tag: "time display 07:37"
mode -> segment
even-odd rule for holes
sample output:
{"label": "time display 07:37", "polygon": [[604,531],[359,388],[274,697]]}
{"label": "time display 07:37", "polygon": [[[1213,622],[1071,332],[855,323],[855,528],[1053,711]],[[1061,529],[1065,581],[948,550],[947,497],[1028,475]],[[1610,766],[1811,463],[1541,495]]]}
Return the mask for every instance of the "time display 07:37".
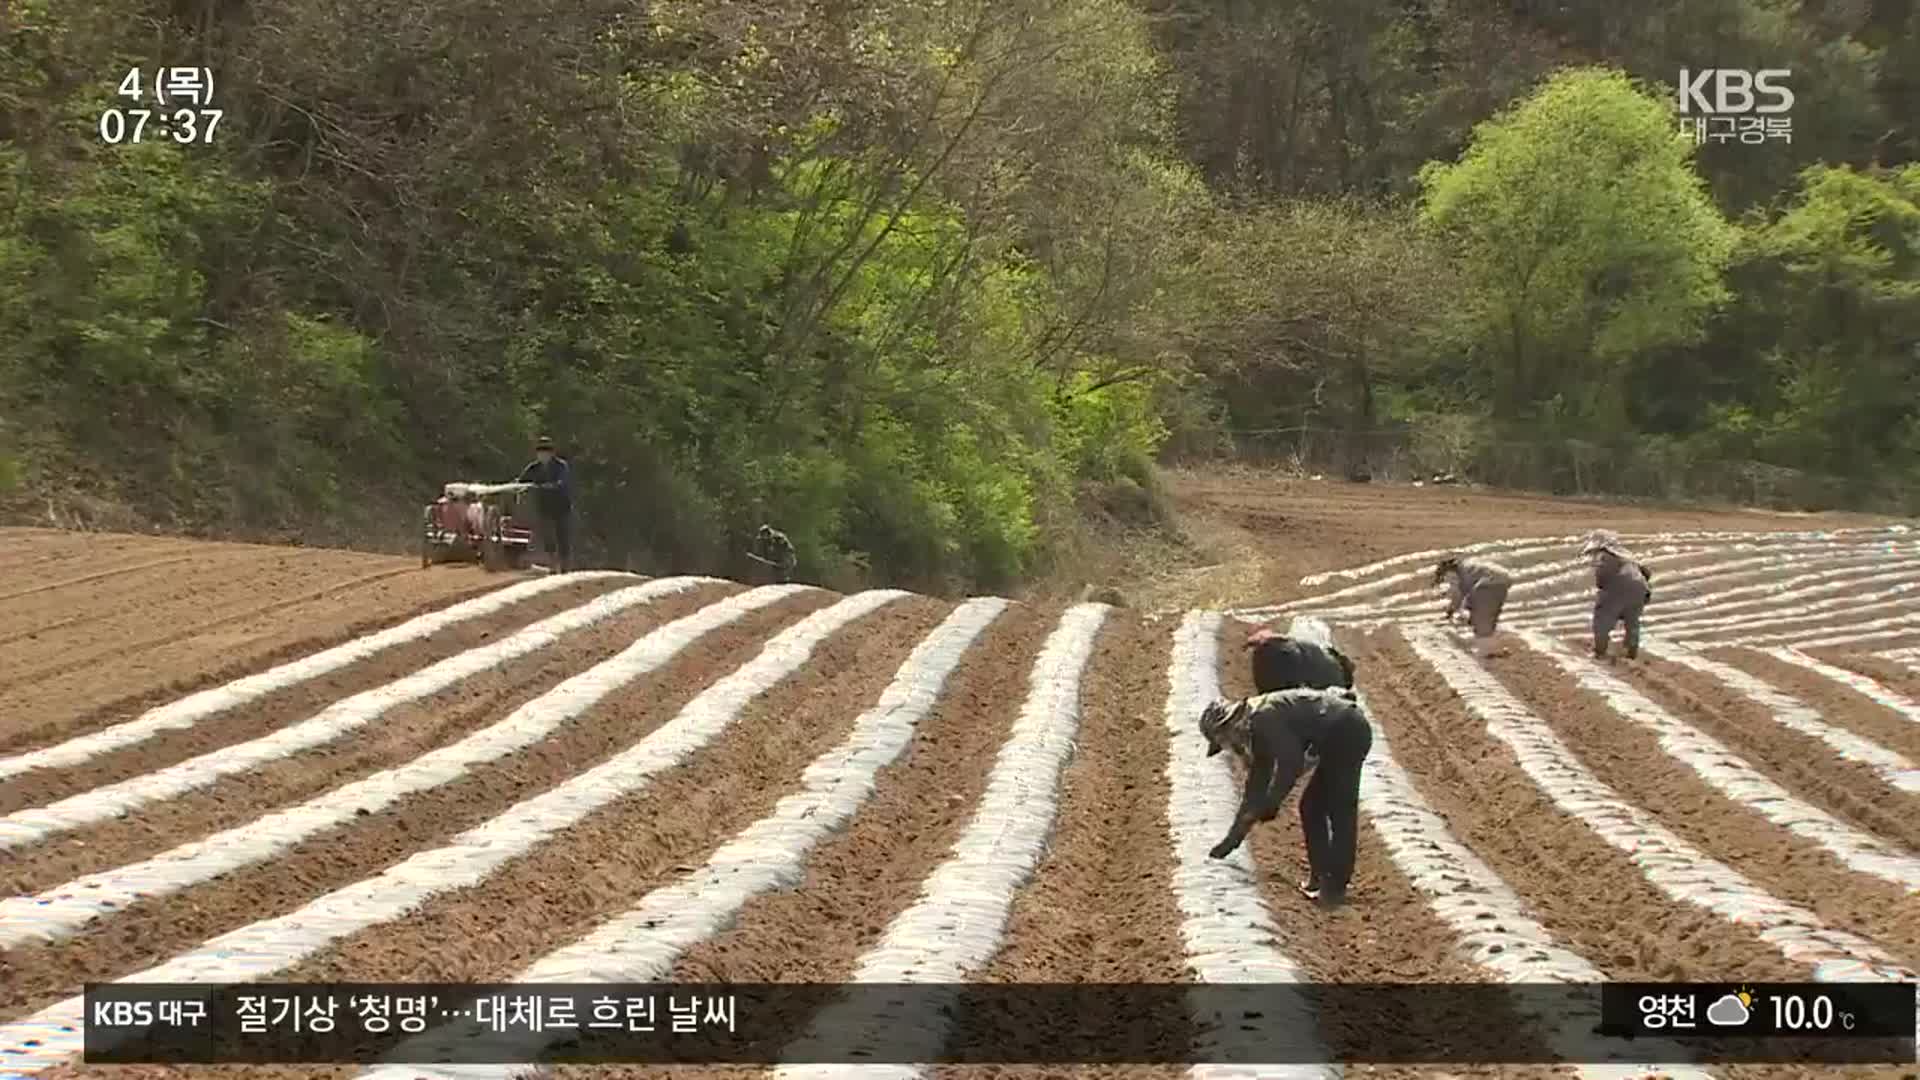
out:
{"label": "time display 07:37", "polygon": [[177,143],[211,142],[216,128],[224,112],[219,109],[180,109],[169,112],[141,109],[108,108],[101,115],[99,122],[99,135],[107,144],[138,143],[148,138],[169,139]]}

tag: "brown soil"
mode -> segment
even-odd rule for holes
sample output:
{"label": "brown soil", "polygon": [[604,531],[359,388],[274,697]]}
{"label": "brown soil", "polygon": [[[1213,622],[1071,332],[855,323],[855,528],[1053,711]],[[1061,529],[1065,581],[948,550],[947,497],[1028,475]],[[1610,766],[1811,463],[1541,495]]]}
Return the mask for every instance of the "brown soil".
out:
{"label": "brown soil", "polygon": [[1600,779],[1702,851],[1752,878],[1774,895],[1810,909],[1832,925],[1850,929],[1880,945],[1909,965],[1920,959],[1920,909],[1903,890],[1890,883],[1849,870],[1824,849],[1721,794],[1661,748],[1655,735],[1614,712],[1601,698],[1577,687],[1549,660],[1521,647],[1488,662],[1504,684],[1532,708]]}
{"label": "brown soil", "polygon": [[1913,700],[1920,701],[1920,673],[1904,665],[1875,654],[1893,650],[1898,647],[1912,647],[1912,643],[1875,643],[1873,653],[1828,649],[1810,651],[1810,655],[1827,663],[1850,669],[1875,680],[1884,686]]}
{"label": "brown soil", "polygon": [[529,624],[587,602],[594,597],[638,582],[599,578],[535,597],[489,617],[445,629],[428,639],[396,647],[333,672],[248,702],[245,706],[205,718],[189,728],[164,732],[137,744],[100,755],[73,766],[38,769],[10,778],[0,790],[0,814],[43,805],[81,792],[164,768],[222,747],[256,738],[314,715],[328,705],[364,689],[389,683],[457,654],[505,638]]}
{"label": "brown soil", "polygon": [[1709,676],[1671,663],[1643,658],[1641,662],[1621,669],[1645,694],[1675,716],[1732,749],[1756,769],[1796,796],[1863,830],[1911,849],[1920,849],[1920,796],[1893,788],[1872,767],[1840,758],[1837,751],[1818,739],[1787,728],[1772,719],[1769,710]]}
{"label": "brown soil", "polygon": [[1920,760],[1920,724],[1843,685],[1796,665],[1782,662],[1762,653],[1746,649],[1726,649],[1712,653],[1714,659],[1739,666],[1819,710],[1824,720],[1837,727],[1842,727],[1914,760]]}
{"label": "brown soil", "polygon": [[[31,636],[46,622],[85,616],[79,647],[57,654],[41,651],[36,660],[0,675],[0,752],[38,745],[129,719],[150,706],[346,641],[518,580],[520,575],[490,574],[469,566],[419,570],[417,560],[343,552],[141,538],[100,538],[90,534],[62,534],[48,545],[74,573],[44,574],[50,583],[89,575],[94,550],[146,549],[137,559],[150,564],[185,555],[185,559],[114,575],[111,590],[54,588],[0,606],[0,636],[40,647]],[[196,591],[171,589],[167,583],[189,577],[210,587]],[[135,605],[120,599],[131,591],[149,598]],[[0,547],[9,546],[14,530],[0,530]]]}
{"label": "brown soil", "polygon": [[[1142,839],[1167,836],[1165,707],[1172,625],[1151,626],[1119,612],[1110,615],[1084,677],[1081,724],[1075,754],[1064,775],[1059,819],[1045,859],[1015,902],[1001,951],[976,980],[987,983],[1101,982],[1183,983],[1190,980],[1172,880],[1174,861],[1170,846]],[[1064,1017],[1054,1037],[1064,1046],[1129,1047],[1177,1055],[1193,1042],[1189,1016],[1144,1014],[1140,1006],[1119,994],[1105,1015]],[[1007,1044],[993,1016],[968,1012],[954,1022],[953,1045],[991,1046]],[[1185,1075],[1184,1066],[1088,1066],[1070,1071],[1073,1077],[1145,1080]],[[932,1080],[974,1080],[1014,1074],[1040,1075],[1040,1071],[980,1066],[943,1066],[931,1070]]]}

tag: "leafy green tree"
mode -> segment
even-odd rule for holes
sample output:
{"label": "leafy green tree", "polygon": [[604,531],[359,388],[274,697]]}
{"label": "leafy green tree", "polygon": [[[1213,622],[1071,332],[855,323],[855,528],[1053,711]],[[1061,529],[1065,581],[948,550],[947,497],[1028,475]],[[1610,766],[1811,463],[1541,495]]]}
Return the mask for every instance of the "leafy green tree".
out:
{"label": "leafy green tree", "polygon": [[1459,301],[1461,341],[1475,360],[1498,418],[1551,417],[1558,423],[1610,431],[1626,422],[1622,376],[1636,357],[1661,346],[1698,339],[1705,317],[1728,296],[1720,280],[1736,235],[1711,202],[1689,163],[1693,144],[1677,137],[1668,104],[1615,70],[1575,69],[1558,73],[1521,103],[1476,127],[1472,144],[1456,163],[1431,162],[1421,172],[1424,217],[1457,252],[1463,272]]}
{"label": "leafy green tree", "polygon": [[1904,470],[1920,465],[1920,164],[1894,170],[1867,172],[1824,165],[1807,170],[1790,205],[1776,217],[1757,226],[1746,249],[1750,286],[1737,313],[1772,343],[1748,407],[1723,410],[1723,428],[1745,426],[1752,448],[1771,461],[1871,480],[1887,465]]}

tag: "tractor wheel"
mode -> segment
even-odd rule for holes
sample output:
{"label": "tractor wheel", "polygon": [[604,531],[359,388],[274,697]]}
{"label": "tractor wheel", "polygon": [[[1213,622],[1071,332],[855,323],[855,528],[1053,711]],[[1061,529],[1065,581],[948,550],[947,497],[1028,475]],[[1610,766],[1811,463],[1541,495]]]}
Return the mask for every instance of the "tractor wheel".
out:
{"label": "tractor wheel", "polygon": [[505,568],[508,562],[508,556],[505,550],[506,545],[500,541],[492,539],[486,539],[481,542],[481,561],[484,569],[490,572],[497,572]]}

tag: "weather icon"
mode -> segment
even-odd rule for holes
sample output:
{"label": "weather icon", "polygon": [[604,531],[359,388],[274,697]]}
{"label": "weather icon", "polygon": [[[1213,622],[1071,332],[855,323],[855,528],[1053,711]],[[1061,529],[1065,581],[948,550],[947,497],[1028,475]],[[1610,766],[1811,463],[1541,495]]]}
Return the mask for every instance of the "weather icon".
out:
{"label": "weather icon", "polygon": [[1751,990],[1744,987],[1737,993],[1729,993],[1714,1001],[1707,1011],[1707,1018],[1714,1026],[1741,1026],[1746,1024],[1751,1016],[1751,1006],[1753,1002],[1753,994]]}

